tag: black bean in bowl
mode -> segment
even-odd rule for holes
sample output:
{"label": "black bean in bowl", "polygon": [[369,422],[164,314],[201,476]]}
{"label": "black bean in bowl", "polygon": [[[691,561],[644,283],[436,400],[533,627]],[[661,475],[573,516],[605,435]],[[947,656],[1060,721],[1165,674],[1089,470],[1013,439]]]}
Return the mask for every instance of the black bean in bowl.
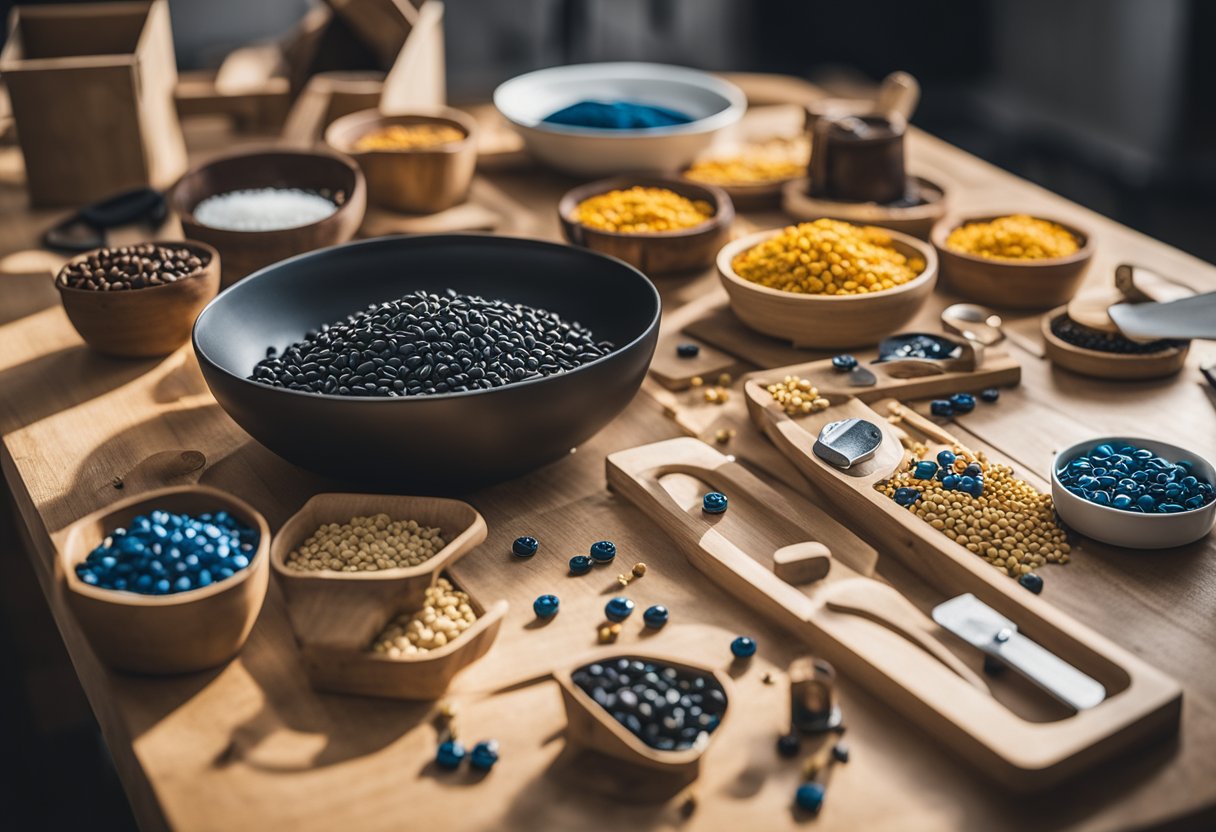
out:
{"label": "black bean in bowl", "polygon": [[661,751],[685,750],[703,746],[722,720],[728,704],[725,692],[714,674],[641,658],[622,657],[582,666],[573,672],[572,681],[618,722],[647,745]]}
{"label": "black bean in bowl", "polygon": [[[258,442],[295,465],[361,486],[383,486],[398,492],[464,494],[563,458],[614,419],[632,401],[646,375],[658,335],[661,302],[653,284],[633,266],[587,250],[533,240],[471,234],[375,238],[315,251],[275,263],[227,288],[196,318],[193,347],[209,389],[226,413]],[[286,356],[293,345],[317,342],[347,316],[393,300],[424,295],[433,315],[462,296],[550,313],[571,328],[560,344],[526,340],[497,356],[511,369],[511,383],[478,387],[471,349],[433,328],[416,323],[435,362],[428,378],[421,378],[420,341],[393,342],[394,356],[384,354],[391,340],[370,330],[358,333],[369,342],[345,353],[347,368],[372,374],[358,395],[340,371],[328,394],[321,363]],[[282,386],[249,379],[269,354],[287,371]],[[565,355],[566,361],[542,361],[533,349]],[[299,357],[330,359],[323,349],[314,355],[304,346]],[[402,376],[394,359],[418,374]],[[378,363],[395,368],[391,379]],[[406,394],[413,380],[417,395]]]}
{"label": "black bean in bowl", "polygon": [[571,370],[609,354],[614,345],[597,341],[589,330],[554,313],[522,304],[462,294],[450,288],[442,293],[412,292],[393,300],[375,304],[338,322],[322,326],[279,354],[272,348],[249,377],[258,382],[308,392],[340,395],[395,397],[489,389]]}

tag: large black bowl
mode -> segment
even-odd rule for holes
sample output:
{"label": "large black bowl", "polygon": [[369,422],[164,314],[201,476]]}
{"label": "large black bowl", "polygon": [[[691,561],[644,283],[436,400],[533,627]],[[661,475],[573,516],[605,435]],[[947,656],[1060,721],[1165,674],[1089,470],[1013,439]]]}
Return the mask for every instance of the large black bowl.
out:
{"label": "large black bowl", "polygon": [[[198,315],[192,341],[204,376],[216,400],[239,425],[267,448],[303,468],[342,478],[374,482],[423,493],[461,491],[507,479],[559,458],[603,427],[631,402],[647,371],[658,335],[661,299],[644,274],[618,260],[585,250],[538,241],[478,235],[446,235],[383,238],[337,246],[288,259],[260,270],[221,293]],[[613,353],[565,373],[488,390],[398,398],[361,398],[307,393],[264,385],[247,379],[269,345],[281,350],[318,326],[414,290],[443,291],[447,289],[544,308],[588,327],[597,339],[615,343]]]}

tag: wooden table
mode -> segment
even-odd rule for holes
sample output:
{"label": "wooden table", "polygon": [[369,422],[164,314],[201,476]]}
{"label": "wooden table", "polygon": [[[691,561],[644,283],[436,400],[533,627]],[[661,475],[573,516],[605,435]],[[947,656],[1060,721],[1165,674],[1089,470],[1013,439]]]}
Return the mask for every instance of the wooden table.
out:
{"label": "wooden table", "polygon": [[[785,686],[761,681],[805,651],[693,570],[655,526],[604,487],[604,454],[680,433],[654,396],[641,394],[615,422],[563,462],[469,497],[491,526],[488,542],[458,566],[459,579],[486,602],[504,596],[511,604],[497,644],[451,690],[465,741],[498,738],[503,759],[488,777],[438,773],[431,762],[436,744],[435,706],[313,693],[300,667],[280,595],[273,586],[245,651],[222,670],[177,678],[144,678],[112,673],[99,664],[66,608],[55,572],[54,548],[69,523],[119,497],[168,483],[201,482],[231,491],[258,506],[276,529],[314,492],[342,487],[301,472],[252,442],[211,399],[188,346],[161,361],[116,361],[91,354],[70,327],[37,253],[17,254],[51,218],[25,212],[13,148],[0,150],[0,268],[0,424],[5,478],[24,526],[26,547],[142,826],[197,830],[466,829],[785,829],[806,825],[790,808],[799,766],[777,758],[773,746],[785,718]],[[1180,550],[1154,555],[1084,544],[1070,565],[1047,568],[1045,598],[1176,678],[1185,689],[1181,734],[1028,800],[982,778],[846,678],[839,685],[853,761],[835,769],[818,828],[868,830],[1210,828],[1216,821],[1216,648],[1212,641],[1216,594],[1216,542],[1209,540]],[[565,577],[565,560],[599,538],[615,539],[627,562],[644,559],[651,571],[629,590],[638,603],[669,605],[673,621],[646,646],[724,666],[731,637],[748,632],[762,645],[757,662],[737,680],[736,712],[716,738],[686,816],[688,793],[565,748],[559,692],[553,681],[527,682],[592,646],[607,588],[598,580]],[[998,449],[1026,472],[1045,473],[1052,450],[1098,433],[1156,434],[1216,459],[1216,402],[1192,365],[1181,376],[1153,383],[1107,384],[1056,371],[1035,353],[1034,318],[1014,319],[1023,386],[960,420],[960,432],[978,446]],[[1141,262],[1204,290],[1216,289],[1216,268],[1111,222],[925,135],[912,139],[912,166],[949,186],[956,209],[1030,210],[1084,223],[1099,234],[1091,281],[1108,282],[1116,262]],[[477,182],[474,202],[500,218],[498,228],[558,240],[555,200],[571,181],[533,169],[494,164]],[[682,324],[681,306],[719,290],[712,273],[662,283],[668,336]],[[885,555],[879,572],[925,608],[934,597],[932,588]],[[532,598],[550,590],[562,596],[562,613],[549,627],[529,628]],[[544,540],[541,554],[526,563],[510,559],[509,541],[526,532]],[[792,129],[797,111],[779,107],[748,117]],[[740,227],[780,225],[780,216],[749,214]],[[949,298],[935,295],[922,321],[928,324]],[[205,466],[182,464],[185,450],[205,454]],[[1211,345],[1196,344],[1190,364],[1213,354]],[[637,627],[628,627],[620,646],[637,645]],[[192,129],[193,150],[210,142]]]}

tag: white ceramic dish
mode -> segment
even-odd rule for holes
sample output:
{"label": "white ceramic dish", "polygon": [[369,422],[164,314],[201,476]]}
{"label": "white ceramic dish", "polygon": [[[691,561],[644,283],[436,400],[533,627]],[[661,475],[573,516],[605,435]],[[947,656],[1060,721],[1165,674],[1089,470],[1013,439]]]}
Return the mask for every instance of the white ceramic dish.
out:
{"label": "white ceramic dish", "polygon": [[[519,130],[529,151],[542,162],[571,174],[603,176],[623,173],[681,170],[711,145],[716,134],[739,121],[746,109],[746,96],[737,86],[713,75],[689,68],[649,63],[622,62],[562,66],[527,73],[501,84],[494,93],[495,107]],[[690,115],[694,120],[686,124],[634,130],[604,129],[548,124],[542,120],[557,110],[583,100],[626,100],[671,108]]]}
{"label": "white ceramic dish", "polygon": [[1132,445],[1149,450],[1173,463],[1186,458],[1193,463],[1192,473],[1199,478],[1216,483],[1216,470],[1209,461],[1181,447],[1150,439],[1123,437],[1104,437],[1091,439],[1068,448],[1058,454],[1052,464],[1051,479],[1053,501],[1057,512],[1068,527],[1090,538],[1116,546],[1140,549],[1160,549],[1185,545],[1206,536],[1216,523],[1216,501],[1201,508],[1170,514],[1144,514],[1094,504],[1068,491],[1056,474],[1063,465],[1103,443]]}

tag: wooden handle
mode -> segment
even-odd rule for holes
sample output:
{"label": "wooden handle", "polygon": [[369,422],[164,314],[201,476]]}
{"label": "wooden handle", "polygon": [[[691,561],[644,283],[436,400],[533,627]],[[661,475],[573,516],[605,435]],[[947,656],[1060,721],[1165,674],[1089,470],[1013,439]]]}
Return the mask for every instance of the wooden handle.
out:
{"label": "wooden handle", "polygon": [[881,624],[904,637],[935,657],[968,683],[985,693],[990,693],[989,687],[981,677],[969,668],[956,656],[932,636],[939,628],[897,591],[887,585],[868,579],[855,579],[831,585],[825,591],[827,609],[837,612],[859,615]]}

